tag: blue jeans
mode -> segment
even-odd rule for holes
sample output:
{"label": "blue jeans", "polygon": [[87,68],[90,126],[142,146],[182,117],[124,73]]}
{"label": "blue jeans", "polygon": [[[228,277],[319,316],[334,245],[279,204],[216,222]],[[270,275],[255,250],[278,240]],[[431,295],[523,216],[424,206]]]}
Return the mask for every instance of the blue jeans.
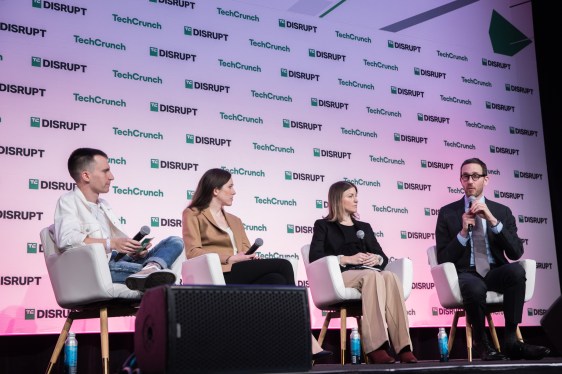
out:
{"label": "blue jeans", "polygon": [[174,262],[180,255],[184,249],[184,243],[182,238],[176,236],[172,236],[162,240],[158,244],[148,251],[147,257],[141,258],[134,258],[127,255],[123,257],[117,262],[114,259],[118,252],[113,251],[109,262],[109,267],[112,280],[115,283],[125,283],[125,279],[130,275],[139,271],[149,262],[157,262],[163,269],[170,268]]}

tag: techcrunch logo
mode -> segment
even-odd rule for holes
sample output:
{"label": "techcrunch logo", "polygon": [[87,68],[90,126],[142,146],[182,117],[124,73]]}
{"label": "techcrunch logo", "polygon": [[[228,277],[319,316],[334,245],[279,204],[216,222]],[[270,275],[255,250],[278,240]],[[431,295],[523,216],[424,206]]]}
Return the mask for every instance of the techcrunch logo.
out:
{"label": "techcrunch logo", "polygon": [[85,73],[87,65],[85,65],[54,60],[51,60],[43,58],[32,56],[31,59],[31,65],[34,67],[40,67],[49,68],[57,70],[65,70],[73,72],[80,72]]}
{"label": "techcrunch logo", "polygon": [[472,105],[472,103],[470,99],[460,99],[456,97],[452,96],[446,96],[441,94],[439,95],[441,100],[442,101],[454,103],[468,105]]}
{"label": "techcrunch logo", "polygon": [[348,110],[348,103],[339,102],[315,98],[311,98],[311,106],[316,107],[322,107],[339,109],[343,109]]}
{"label": "techcrunch logo", "polygon": [[289,234],[302,233],[304,234],[313,233],[313,227],[309,226],[299,226],[291,224],[287,224],[287,233]]}
{"label": "techcrunch logo", "polygon": [[0,219],[15,220],[30,220],[37,219],[39,222],[42,218],[43,212],[37,211],[25,211],[5,210],[0,210]]}
{"label": "techcrunch logo", "polygon": [[257,41],[253,39],[249,38],[251,39],[248,39],[251,46],[256,47],[268,49],[285,52],[289,52],[290,54],[291,50],[288,45],[280,45],[272,44],[271,42],[267,41]]}
{"label": "techcrunch logo", "polygon": [[221,93],[229,93],[230,86],[221,85],[217,84],[201,82],[194,81],[192,80],[186,79],[185,82],[185,88],[188,89],[193,89],[207,91],[211,91]]}
{"label": "techcrunch logo", "polygon": [[297,30],[301,31],[310,32],[316,33],[317,29],[317,26],[310,25],[286,20],[284,19],[279,19],[278,22],[278,26],[281,28],[288,28]]}
{"label": "techcrunch logo", "polygon": [[156,3],[180,7],[185,8],[189,8],[194,9],[196,3],[191,1],[179,0],[149,0],[149,2]]}
{"label": "techcrunch logo", "polygon": [[403,114],[399,111],[390,111],[386,109],[382,108],[372,108],[368,106],[366,108],[368,113],[370,114],[377,115],[381,115],[390,117],[394,117],[401,118]]}
{"label": "techcrunch logo", "polygon": [[391,94],[395,94],[408,96],[419,97],[423,98],[424,94],[424,91],[420,91],[404,88],[397,87],[395,86],[391,86]]}
{"label": "techcrunch logo", "polygon": [[45,189],[50,190],[73,191],[76,187],[76,183],[72,182],[48,181],[41,180],[33,178],[28,180],[28,189],[33,190]]}
{"label": "techcrunch logo", "polygon": [[490,87],[490,88],[494,85],[489,81],[485,82],[475,78],[469,78],[462,76],[461,77],[461,81],[466,84],[470,84],[480,86],[486,87]]}
{"label": "techcrunch logo", "polygon": [[134,17],[132,18],[128,16],[124,17],[117,14],[112,14],[113,20],[115,22],[123,23],[131,25],[138,26],[146,28],[157,29],[161,30],[162,29],[162,25],[158,22],[152,22],[140,20],[138,18]]}
{"label": "techcrunch logo", "polygon": [[399,142],[403,142],[416,143],[421,144],[419,143],[427,144],[428,137],[422,137],[410,135],[405,135],[397,133],[394,133],[394,141]]}
{"label": "techcrunch logo", "polygon": [[241,70],[251,71],[256,72],[260,72],[260,74],[262,70],[260,66],[258,65],[253,66],[249,65],[242,64],[241,62],[229,61],[228,62],[221,59],[218,59],[219,65],[221,67],[226,67]]}
{"label": "techcrunch logo", "polygon": [[522,215],[518,215],[518,219],[519,223],[530,223],[543,224],[547,224],[548,220],[548,218],[542,217],[531,217]]}
{"label": "techcrunch logo", "polygon": [[498,153],[512,155],[519,155],[519,149],[501,147],[490,145],[489,149],[490,151],[490,153]]}
{"label": "techcrunch logo", "polygon": [[322,131],[322,124],[310,123],[309,122],[297,121],[287,119],[283,119],[282,123],[284,128],[290,128],[303,129],[313,131]]}
{"label": "techcrunch logo", "polygon": [[183,52],[171,51],[173,50],[160,49],[156,47],[149,47],[149,55],[153,57],[162,57],[184,61],[190,61],[195,62],[196,56],[198,55]]}
{"label": "techcrunch logo", "polygon": [[427,216],[437,216],[439,213],[440,209],[428,208],[424,208],[424,215]]}
{"label": "techcrunch logo", "polygon": [[113,127],[113,133],[114,135],[130,137],[139,138],[143,138],[159,140],[163,140],[164,138],[162,133],[161,132],[155,133],[151,133],[145,132],[135,129],[120,129],[117,127]]}
{"label": "techcrunch logo", "polygon": [[369,155],[369,158],[370,162],[380,163],[387,164],[393,164],[405,166],[405,161],[402,159],[394,159],[384,156],[377,156]]}
{"label": "techcrunch logo", "polygon": [[329,150],[325,150],[317,148],[313,148],[313,156],[316,157],[339,158],[337,159],[351,159],[351,153],[349,152],[345,152]]}
{"label": "techcrunch logo", "polygon": [[433,161],[421,160],[421,168],[431,168],[449,170],[453,170],[454,164],[450,163]]}
{"label": "techcrunch logo", "polygon": [[387,48],[406,50],[406,51],[415,52],[421,53],[421,46],[412,45],[404,43],[392,41],[393,40],[388,40],[387,43]]}
{"label": "techcrunch logo", "polygon": [[42,244],[39,244],[35,242],[28,242],[26,245],[26,253],[31,254],[44,253],[44,250]]}
{"label": "techcrunch logo", "polygon": [[68,318],[70,311],[69,309],[39,309],[25,308],[25,315],[24,319],[26,320],[45,319],[59,319],[64,318],[64,319]]}
{"label": "techcrunch logo", "polygon": [[506,70],[504,69],[510,70],[511,64],[492,60],[484,58],[482,58],[482,65],[485,66],[493,67]]}
{"label": "techcrunch logo", "polygon": [[78,7],[76,6],[72,6],[60,3],[43,0],[44,1],[38,0],[32,0],[32,7],[36,8],[40,8],[47,9],[55,11],[64,12],[71,14],[77,14],[86,15],[87,8]]}
{"label": "techcrunch logo", "polygon": [[538,180],[542,180],[543,178],[543,174],[541,173],[523,172],[525,171],[514,170],[514,178],[529,179]]}
{"label": "techcrunch logo", "polygon": [[108,158],[108,164],[126,165],[127,163],[126,159],[122,157],[118,158],[111,158],[113,157]]}
{"label": "techcrunch logo", "polygon": [[257,204],[266,205],[270,205],[291,206],[297,206],[297,201],[294,199],[289,200],[285,200],[279,199],[275,197],[264,197],[254,196],[255,202]]}
{"label": "techcrunch logo", "polygon": [[476,148],[477,147],[473,144],[465,144],[458,142],[460,141],[455,141],[443,140],[444,144],[445,147],[454,148],[467,149],[471,150],[475,150]]}
{"label": "techcrunch logo", "polygon": [[510,126],[509,128],[509,132],[510,134],[519,135],[533,136],[537,137],[538,135],[538,131],[534,130],[530,130],[517,128]]}
{"label": "techcrunch logo", "polygon": [[222,8],[218,7],[217,8],[217,13],[222,16],[226,16],[234,18],[237,18],[250,21],[259,22],[260,22],[259,17],[256,15],[250,15],[242,13],[236,10],[226,10]]}
{"label": "techcrunch logo", "polygon": [[357,129],[347,129],[343,127],[340,127],[341,133],[345,135],[359,136],[364,137],[377,138],[378,134],[375,132],[368,132]]}
{"label": "techcrunch logo", "polygon": [[451,187],[447,187],[448,192],[452,194],[463,194],[465,193],[463,188]]}
{"label": "techcrunch logo", "polygon": [[27,157],[32,157],[39,156],[39,158],[42,158],[45,151],[46,150],[33,148],[28,148],[9,146],[4,146],[0,145],[0,155],[18,156]]}
{"label": "techcrunch logo", "polygon": [[151,227],[181,227],[182,225],[182,220],[180,219],[165,218],[157,217],[151,217],[150,219],[150,223]]}
{"label": "techcrunch logo", "polygon": [[412,232],[404,230],[401,230],[400,235],[401,239],[411,239],[422,240],[433,239],[433,241],[435,237],[435,233],[429,232]]}
{"label": "techcrunch logo", "polygon": [[267,227],[265,224],[257,225],[250,225],[243,223],[243,226],[246,231],[257,231],[264,232],[268,231]]}
{"label": "techcrunch logo", "polygon": [[460,56],[452,52],[449,52],[437,50],[436,51],[438,57],[450,59],[464,61],[464,62],[468,62],[469,59],[468,58],[466,55],[462,56]]}
{"label": "techcrunch logo", "polygon": [[193,198],[194,192],[196,191],[192,190],[187,190],[186,192],[186,196],[187,200],[192,200]]}
{"label": "techcrunch logo", "polygon": [[315,206],[317,209],[321,209],[329,207],[328,206],[328,202],[323,200],[316,200],[315,202]]}
{"label": "techcrunch logo", "polygon": [[431,190],[431,185],[425,184],[411,183],[409,182],[397,181],[397,189],[400,190],[409,190],[422,191],[426,191],[430,192]]}
{"label": "techcrunch logo", "polygon": [[286,68],[281,68],[281,77],[287,77],[306,80],[312,80],[319,81],[319,74],[301,72],[297,71],[290,70]]}
{"label": "techcrunch logo", "polygon": [[39,276],[0,276],[0,285],[9,286],[30,286],[35,285],[40,286],[40,280],[43,278]]}
{"label": "techcrunch logo", "polygon": [[343,180],[347,182],[351,182],[357,186],[374,187],[381,187],[381,183],[378,181],[367,181],[360,178],[351,178],[343,177]]}
{"label": "techcrunch logo", "polygon": [[221,166],[221,169],[229,171],[232,175],[250,176],[255,177],[265,177],[266,175],[264,171],[262,170],[248,170],[244,168],[231,167],[231,168],[225,166]]}
{"label": "techcrunch logo", "polygon": [[519,200],[524,200],[524,194],[520,193],[507,192],[496,190],[494,190],[494,197],[497,198],[501,198]]}
{"label": "techcrunch logo", "polygon": [[294,172],[290,171],[286,171],[284,172],[285,178],[284,176],[285,180],[299,180],[304,181],[319,182],[323,182],[325,176],[323,175],[304,173]]}
{"label": "techcrunch logo", "polygon": [[119,100],[102,98],[100,95],[94,96],[90,95],[84,96],[78,93],[73,93],[75,101],[82,102],[97,104],[101,105],[105,105],[121,107],[125,107],[127,106],[126,102],[122,99]]}
{"label": "techcrunch logo", "polygon": [[491,175],[501,175],[501,173],[499,169],[488,169],[488,174]]}
{"label": "techcrunch logo", "polygon": [[258,92],[252,89],[251,92],[252,97],[257,98],[267,99],[270,100],[287,102],[291,102],[293,101],[291,95],[287,96],[277,95],[270,92]]}
{"label": "techcrunch logo", "polygon": [[122,43],[116,44],[117,43],[107,42],[102,40],[98,38],[94,39],[93,39],[89,37],[87,39],[82,37],[78,35],[73,35],[75,43],[88,45],[92,45],[98,47],[120,50],[126,51],[126,47],[127,46]]}
{"label": "techcrunch logo", "polygon": [[352,33],[342,32],[335,30],[336,36],[338,38],[349,39],[349,40],[361,42],[371,44],[372,42],[371,38],[369,37],[362,36],[358,36]]}
{"label": "techcrunch logo", "polygon": [[423,69],[422,69],[418,67],[414,67],[414,75],[421,76],[425,76],[434,78],[441,79],[441,78],[446,79],[446,73],[431,70]]}
{"label": "techcrunch logo", "polygon": [[345,62],[346,55],[344,55],[336,53],[321,51],[315,49],[309,48],[308,51],[308,56],[314,58],[319,58],[337,61],[340,61]]}
{"label": "techcrunch logo", "polygon": [[199,144],[216,146],[223,147],[223,146],[230,147],[231,145],[231,139],[218,138],[210,137],[197,136],[192,134],[186,134],[186,144]]}
{"label": "techcrunch logo", "polygon": [[8,23],[0,22],[0,31],[6,31],[21,34],[32,36],[40,35],[41,37],[45,37],[47,30],[43,29],[39,29],[34,27],[31,27]]}
{"label": "techcrunch logo", "polygon": [[164,192],[159,189],[157,190],[147,190],[136,187],[126,187],[122,188],[117,186],[111,186],[114,194],[121,195],[128,195],[148,197],[164,197]]}
{"label": "techcrunch logo", "polygon": [[353,81],[349,80],[344,80],[340,78],[338,78],[338,83],[342,86],[357,88],[360,88],[369,90],[373,90],[375,89],[373,84],[371,83],[361,83],[354,80]]}
{"label": "techcrunch logo", "polygon": [[483,124],[479,122],[472,122],[465,120],[465,123],[466,127],[472,128],[476,128],[485,130],[496,131],[496,127],[495,125],[491,125]]}
{"label": "techcrunch logo", "polygon": [[21,94],[29,96],[34,96],[38,94],[42,97],[46,94],[46,89],[27,86],[23,86],[19,85],[11,84],[0,83],[0,92],[4,92],[17,94]]}
{"label": "techcrunch logo", "polygon": [[151,169],[163,169],[178,170],[191,171],[192,169],[196,172],[199,164],[193,163],[173,161],[168,161],[156,159],[150,159],[150,165]]}
{"label": "techcrunch logo", "polygon": [[265,123],[261,117],[250,117],[240,114],[228,114],[224,112],[220,112],[220,116],[222,120],[226,120],[231,121],[247,123],[261,124]]}
{"label": "techcrunch logo", "polygon": [[253,149],[256,150],[284,153],[294,154],[295,152],[294,148],[292,146],[290,147],[279,147],[273,144],[259,144],[255,142],[253,142]]}
{"label": "techcrunch logo", "polygon": [[515,112],[515,107],[511,105],[507,105],[495,103],[489,102],[491,101],[486,101],[485,103],[486,109],[493,109],[501,111],[506,111]]}
{"label": "techcrunch logo", "polygon": [[182,107],[174,105],[160,104],[156,102],[150,102],[150,112],[165,112],[174,114],[191,115],[196,116],[197,112],[197,108]]}
{"label": "techcrunch logo", "polygon": [[511,92],[516,92],[520,93],[533,95],[534,89],[530,88],[523,87],[521,86],[517,86],[506,83],[505,86],[505,90]]}
{"label": "techcrunch logo", "polygon": [[158,76],[154,77],[146,76],[140,75],[142,74],[127,72],[119,72],[119,71],[115,69],[113,70],[112,70],[114,78],[118,78],[122,79],[139,81],[158,84],[162,84],[163,80]]}
{"label": "techcrunch logo", "polygon": [[417,120],[421,122],[425,122],[440,123],[444,123],[449,124],[450,122],[450,117],[437,116],[433,115],[429,115],[421,113],[417,113]]}
{"label": "techcrunch logo", "polygon": [[399,69],[397,65],[390,65],[377,61],[370,61],[366,59],[363,59],[364,65],[367,66],[381,69],[386,70],[398,71]]}
{"label": "techcrunch logo", "polygon": [[184,26],[184,35],[191,36],[197,36],[203,38],[207,38],[217,40],[224,40],[226,43],[228,40],[228,34],[212,31],[201,29],[194,28],[190,26]]}

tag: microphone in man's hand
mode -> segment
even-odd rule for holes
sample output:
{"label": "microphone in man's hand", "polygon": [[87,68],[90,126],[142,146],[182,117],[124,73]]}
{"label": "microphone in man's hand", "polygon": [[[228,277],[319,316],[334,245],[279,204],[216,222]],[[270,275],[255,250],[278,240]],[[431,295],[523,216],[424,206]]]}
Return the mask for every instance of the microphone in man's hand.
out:
{"label": "microphone in man's hand", "polygon": [[[142,226],[139,231],[132,239],[138,241],[142,240],[143,238],[149,234],[150,234],[150,228],[147,226]],[[125,253],[118,253],[115,258],[114,261],[118,261],[123,257],[125,256]]]}
{"label": "microphone in man's hand", "polygon": [[[476,197],[474,196],[469,196],[469,209],[471,208],[473,203],[476,199]],[[473,228],[473,224],[468,224],[468,232],[472,232]]]}
{"label": "microphone in man's hand", "polygon": [[263,245],[263,239],[259,238],[257,238],[254,243],[247,251],[245,254],[248,255],[253,254],[259,247]]}
{"label": "microphone in man's hand", "polygon": [[361,244],[362,252],[366,252],[366,250],[364,240],[365,234],[363,230],[358,230],[356,233],[357,238],[360,239]]}

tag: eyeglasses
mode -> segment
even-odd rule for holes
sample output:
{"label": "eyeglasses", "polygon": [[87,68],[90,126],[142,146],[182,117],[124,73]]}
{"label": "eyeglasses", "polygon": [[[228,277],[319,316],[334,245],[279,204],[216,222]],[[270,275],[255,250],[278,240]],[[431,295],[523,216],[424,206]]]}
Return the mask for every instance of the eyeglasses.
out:
{"label": "eyeglasses", "polygon": [[485,177],[486,175],[487,174],[482,174],[475,173],[471,174],[463,174],[461,175],[461,179],[465,182],[466,182],[470,179],[468,178],[472,178],[473,181],[478,181],[481,177]]}

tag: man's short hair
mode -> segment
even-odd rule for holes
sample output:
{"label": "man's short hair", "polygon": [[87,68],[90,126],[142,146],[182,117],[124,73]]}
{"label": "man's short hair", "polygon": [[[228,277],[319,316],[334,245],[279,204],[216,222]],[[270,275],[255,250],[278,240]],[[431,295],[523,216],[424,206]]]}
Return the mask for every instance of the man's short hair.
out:
{"label": "man's short hair", "polygon": [[85,170],[92,164],[94,160],[94,156],[98,155],[103,157],[108,158],[107,154],[99,149],[89,148],[78,148],[71,153],[68,160],[68,170],[72,178],[77,182],[80,180],[80,174]]}

